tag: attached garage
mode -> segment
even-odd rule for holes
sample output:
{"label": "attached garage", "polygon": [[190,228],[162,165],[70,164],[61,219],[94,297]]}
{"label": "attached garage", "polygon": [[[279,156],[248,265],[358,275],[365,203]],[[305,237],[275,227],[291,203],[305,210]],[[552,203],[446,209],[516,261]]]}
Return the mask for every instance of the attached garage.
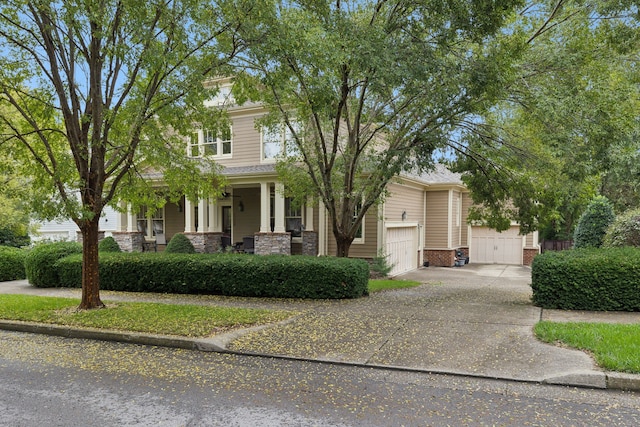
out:
{"label": "attached garage", "polygon": [[498,232],[492,229],[485,227],[471,227],[470,261],[474,263],[493,264],[504,264],[523,265],[523,250],[525,243],[525,237],[518,234],[520,229],[516,226],[502,232]]}
{"label": "attached garage", "polygon": [[388,256],[387,260],[388,264],[394,266],[388,275],[394,276],[418,268],[418,262],[420,258],[419,247],[419,228],[417,224],[409,226],[403,224],[398,226],[387,225],[386,232],[385,254]]}

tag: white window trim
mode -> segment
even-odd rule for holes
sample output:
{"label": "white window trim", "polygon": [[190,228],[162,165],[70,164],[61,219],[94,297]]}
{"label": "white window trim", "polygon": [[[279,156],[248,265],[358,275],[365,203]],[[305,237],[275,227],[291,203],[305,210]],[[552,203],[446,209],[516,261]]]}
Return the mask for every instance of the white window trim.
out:
{"label": "white window trim", "polygon": [[[264,125],[261,127],[260,134],[260,155],[261,163],[275,163],[278,159],[278,158],[283,156],[288,157],[294,155],[288,152],[287,145],[287,133],[289,130],[286,124],[283,123],[278,125],[279,129],[278,135],[280,142],[280,147],[279,152],[276,156],[269,158],[265,158],[265,154],[264,147],[265,142],[264,138],[266,133]],[[299,127],[295,122],[293,127],[297,126]]]}
{"label": "white window trim", "polygon": [[155,231],[153,225],[155,221],[162,221],[162,230],[165,234],[166,224],[165,207],[157,209],[153,216],[146,215],[147,211],[146,207],[142,207],[140,210],[144,210],[145,216],[141,217],[138,215],[136,219],[136,223],[141,220],[144,220],[146,223],[146,229],[144,233],[144,238],[147,240],[156,240]]}
{"label": "white window trim", "polygon": [[[365,226],[367,215],[368,214],[365,214],[362,219],[361,226],[361,237],[357,237],[353,240],[352,244],[364,244],[365,242]],[[354,215],[355,217],[355,212]]]}
{"label": "white window trim", "polygon": [[188,147],[188,154],[190,157],[207,158],[219,159],[232,158],[233,156],[233,149],[234,145],[233,140],[233,127],[229,124],[230,144],[230,153],[223,153],[223,144],[227,141],[220,138],[220,134],[216,135],[216,139],[215,143],[216,147],[216,155],[205,155],[205,138],[205,134],[210,130],[206,129],[200,129],[196,132],[198,139],[198,156],[191,156],[191,147],[195,145],[190,143]]}

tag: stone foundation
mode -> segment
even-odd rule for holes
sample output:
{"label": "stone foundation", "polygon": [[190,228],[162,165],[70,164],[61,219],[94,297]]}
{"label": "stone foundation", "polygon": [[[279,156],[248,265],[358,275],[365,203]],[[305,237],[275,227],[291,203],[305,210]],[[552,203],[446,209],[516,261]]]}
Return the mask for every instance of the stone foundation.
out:
{"label": "stone foundation", "polygon": [[436,266],[453,267],[455,264],[455,254],[456,250],[450,249],[452,250],[424,250],[424,262],[428,261],[430,266]]}
{"label": "stone foundation", "polygon": [[[80,231],[77,231],[76,234],[76,241],[80,243],[81,244],[83,243],[83,239],[82,234]],[[103,231],[99,231],[98,234],[98,240],[99,242],[105,238],[105,232]]]}
{"label": "stone foundation", "polygon": [[286,232],[284,233],[257,233],[254,235],[255,241],[255,254],[260,255],[276,254],[291,255],[291,233]]}
{"label": "stone foundation", "polygon": [[302,231],[302,250],[301,252],[303,255],[316,256],[318,255],[318,233],[315,231]]}
{"label": "stone foundation", "polygon": [[531,266],[533,262],[533,260],[540,252],[539,248],[524,248],[523,251],[523,265]]}
{"label": "stone foundation", "polygon": [[213,232],[209,233],[183,233],[191,242],[195,249],[196,253],[212,253],[220,251],[222,247],[222,239],[221,241],[222,233],[220,232]]}
{"label": "stone foundation", "polygon": [[118,244],[120,248],[123,252],[142,252],[143,250],[144,236],[142,232],[112,232],[112,236]]}

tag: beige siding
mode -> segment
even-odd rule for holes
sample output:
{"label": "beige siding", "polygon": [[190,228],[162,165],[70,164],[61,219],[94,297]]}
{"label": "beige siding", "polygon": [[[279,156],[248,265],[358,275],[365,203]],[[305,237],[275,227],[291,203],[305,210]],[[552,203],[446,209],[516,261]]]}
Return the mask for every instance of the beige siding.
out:
{"label": "beige siding", "polygon": [[473,203],[469,193],[465,192],[466,193],[462,193],[462,210],[463,208],[462,217],[462,231],[461,246],[470,246],[469,236],[468,217],[469,210]]}
{"label": "beige siding", "polygon": [[425,235],[425,247],[435,249],[448,247],[448,223],[449,215],[448,211],[449,203],[449,190],[427,192]]}
{"label": "beige siding", "polygon": [[[378,221],[375,208],[371,208],[365,216],[364,221],[365,228],[364,229],[364,243],[353,243],[350,248],[349,257],[364,258],[372,258],[377,256],[377,231]],[[330,218],[328,216],[327,221],[327,232],[328,236],[327,255],[335,255],[336,251],[336,245],[331,226]]]}
{"label": "beige siding", "polygon": [[[165,224],[165,235],[167,243],[174,235],[178,233],[183,233],[185,228],[184,211],[180,212],[178,205],[173,203],[167,203],[164,208]],[[184,208],[184,199],[180,203]]]}
{"label": "beige siding", "polygon": [[462,194],[458,191],[453,191],[452,195],[451,216],[451,243],[452,247],[457,247],[461,246],[462,214],[461,216],[462,206]]}
{"label": "beige siding", "polygon": [[223,159],[215,160],[220,164],[226,166],[246,166],[255,165],[260,163],[260,143],[261,139],[259,130],[255,128],[255,120],[257,116],[244,116],[232,117],[232,157]]}
{"label": "beige siding", "polygon": [[[260,188],[237,188],[233,190],[233,207],[232,211],[233,215],[232,222],[233,226],[232,235],[233,242],[241,242],[243,237],[252,236],[260,230]],[[241,201],[244,209],[240,212],[240,205]]]}
{"label": "beige siding", "polygon": [[533,233],[530,233],[526,235],[525,242],[525,247],[533,247],[534,245],[534,237]]}
{"label": "beige siding", "polygon": [[419,189],[395,184],[388,185],[389,195],[385,201],[384,216],[385,221],[397,222],[402,221],[402,214],[406,211],[406,218],[403,222],[423,223],[424,217],[423,213],[424,205],[424,191]]}

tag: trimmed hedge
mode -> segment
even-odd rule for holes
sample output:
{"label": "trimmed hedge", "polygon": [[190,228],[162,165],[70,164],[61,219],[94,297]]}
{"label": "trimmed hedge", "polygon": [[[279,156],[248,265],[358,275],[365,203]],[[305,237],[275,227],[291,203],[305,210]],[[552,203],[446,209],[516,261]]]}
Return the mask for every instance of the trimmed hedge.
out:
{"label": "trimmed hedge", "polygon": [[533,304],[545,308],[599,311],[640,311],[640,250],[633,248],[614,248],[612,249],[584,249],[555,252],[549,251],[535,257],[532,267]]}
{"label": "trimmed hedge", "polygon": [[100,241],[98,245],[98,248],[99,252],[122,252],[121,249],[116,241],[112,236],[108,236]]}
{"label": "trimmed hedge", "polygon": [[26,277],[31,284],[37,287],[61,287],[58,275],[58,270],[55,266],[56,261],[71,254],[82,254],[82,244],[75,242],[53,242],[39,245],[30,250],[25,259],[25,263]]}
{"label": "trimmed hedge", "polygon": [[[334,299],[361,297],[368,294],[369,266],[364,260],[327,257],[285,256],[274,255],[264,256],[251,256],[243,254],[190,254],[104,253],[100,256],[100,275],[101,289],[120,291],[195,294],[216,294],[232,296],[287,298]],[[59,286],[76,287],[81,286],[81,257],[76,255],[58,260],[55,265],[59,279]]]}
{"label": "trimmed hedge", "polygon": [[0,246],[0,281],[7,281],[25,279],[26,275],[24,262],[26,254],[25,250],[7,246]]}
{"label": "trimmed hedge", "polygon": [[177,233],[179,234],[175,234],[169,242],[165,249],[165,253],[174,253],[193,254],[196,252],[194,247],[191,241],[182,233]]}

